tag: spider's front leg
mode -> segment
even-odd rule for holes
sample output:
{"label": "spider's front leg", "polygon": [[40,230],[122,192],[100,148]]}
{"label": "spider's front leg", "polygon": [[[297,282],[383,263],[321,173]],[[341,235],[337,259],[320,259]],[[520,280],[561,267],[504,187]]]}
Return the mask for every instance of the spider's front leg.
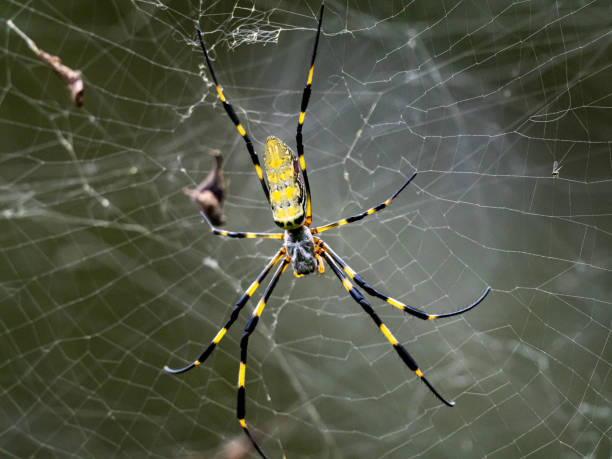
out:
{"label": "spider's front leg", "polygon": [[257,325],[267,301],[272,293],[280,277],[288,266],[289,261],[286,256],[284,260],[278,267],[266,289],[263,296],[257,305],[243,332],[240,343],[240,362],[238,382],[237,407],[237,414],[238,420],[245,433],[252,443],[257,452],[264,458],[266,457],[247,427],[246,420],[246,391],[245,384],[248,341],[250,336],[255,329]]}
{"label": "spider's front leg", "polygon": [[436,397],[450,408],[456,404],[452,401],[446,400],[431,384],[425,377],[412,357],[399,341],[395,337],[358,290],[354,287],[352,283],[339,267],[328,253],[325,251],[321,254],[334,273],[340,280],[345,288],[351,296],[371,318],[378,327],[402,360],[427,386]]}
{"label": "spider's front leg", "polygon": [[377,297],[398,308],[409,314],[424,320],[431,320],[456,316],[464,313],[472,309],[482,302],[491,290],[490,285],[486,288],[479,298],[469,305],[457,311],[439,314],[429,314],[417,308],[405,304],[380,292],[372,287],[357,273],[349,266],[326,244],[321,241],[323,246],[323,250],[329,254],[337,264],[341,266],[345,273],[370,295]]}
{"label": "spider's front leg", "polygon": [[175,369],[165,366],[164,370],[169,373],[176,374],[182,373],[188,371],[201,364],[207,359],[235,321],[236,321],[240,312],[257,289],[260,284],[270,271],[285,255],[285,249],[281,248],[273,258],[260,273],[256,279],[241,297],[232,310],[231,315],[224,327],[220,329],[218,333],[195,361],[183,368]]}

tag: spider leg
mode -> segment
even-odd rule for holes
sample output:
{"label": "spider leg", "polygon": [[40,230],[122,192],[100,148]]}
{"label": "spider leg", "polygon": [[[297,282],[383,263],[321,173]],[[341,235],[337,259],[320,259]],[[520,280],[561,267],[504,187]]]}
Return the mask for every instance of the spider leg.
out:
{"label": "spider leg", "polygon": [[424,320],[429,320],[450,317],[462,314],[472,309],[481,303],[491,290],[489,285],[478,299],[468,306],[460,310],[448,313],[438,314],[429,314],[417,308],[405,304],[380,292],[372,287],[351,268],[325,243],[321,241],[324,251],[330,255],[337,264],[341,266],[345,273],[369,294],[379,298],[399,309],[403,310],[409,314]]}
{"label": "spider leg", "polygon": [[185,372],[201,364],[207,359],[238,317],[239,313],[259,286],[261,282],[284,255],[286,249],[282,248],[277,253],[273,259],[265,266],[256,279],[241,297],[232,310],[230,318],[213,339],[198,358],[197,360],[185,367],[175,370],[165,365],[164,370],[169,373],[176,374]]}
{"label": "spider leg", "polygon": [[286,257],[283,262],[278,267],[268,285],[261,299],[258,303],[254,311],[243,332],[240,343],[240,350],[241,350],[238,382],[237,405],[237,415],[239,423],[259,454],[265,459],[265,455],[247,428],[245,417],[246,410],[245,406],[246,399],[245,380],[248,342],[249,337],[256,327],[267,301],[275,287],[280,277],[288,265],[289,261]]}
{"label": "spider leg", "polygon": [[311,196],[304,155],[304,149],[302,135],[302,128],[311,93],[311,87],[317,50],[320,34],[324,8],[324,1],[321,1],[317,30],[312,57],[307,79],[306,85],[304,89],[301,104],[301,108],[297,128],[296,139],[299,162],[302,174],[303,175],[306,189],[307,203],[305,225],[310,226],[312,217],[311,200]]}
{"label": "spider leg", "polygon": [[326,261],[352,297],[372,319],[396,351],[404,363],[422,380],[438,399],[451,408],[455,403],[452,401],[448,401],[438,393],[438,392],[425,377],[415,361],[407,351],[398,341],[358,290],[353,285],[349,279],[342,271],[327,252],[323,252],[322,256]]}
{"label": "spider leg", "polygon": [[235,238],[255,238],[278,239],[284,239],[284,233],[265,233],[243,232],[238,232],[222,230],[214,227],[204,212],[199,211],[203,218],[209,226],[213,234],[226,237]]}
{"label": "spider leg", "polygon": [[378,205],[360,213],[347,218],[312,229],[311,232],[314,235],[338,226],[340,226],[360,220],[367,216],[372,214],[385,208],[399,195],[414,178],[417,174],[416,170],[409,179],[390,197],[385,201],[379,204]]}
{"label": "spider leg", "polygon": [[255,151],[251,140],[241,123],[234,109],[224,96],[221,86],[219,85],[205,46],[200,29],[196,26],[198,36],[201,47],[205,56],[206,62],[212,78],[215,84],[218,95],[226,112],[245,142],[246,146],[267,200],[269,202],[270,200],[268,187],[264,179],[258,156]]}

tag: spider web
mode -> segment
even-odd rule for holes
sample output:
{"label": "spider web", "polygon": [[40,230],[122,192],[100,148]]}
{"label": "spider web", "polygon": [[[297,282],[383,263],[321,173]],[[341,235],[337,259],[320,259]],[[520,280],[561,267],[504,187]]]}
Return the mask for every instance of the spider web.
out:
{"label": "spider web", "polygon": [[[442,321],[420,321],[374,299],[372,304],[440,392],[458,403],[454,409],[445,408],[401,362],[377,328],[331,274],[282,278],[250,342],[246,382],[248,422],[270,457],[364,458],[447,457],[611,457],[612,152],[609,124],[612,100],[610,2],[485,2],[454,1],[328,2],[304,134],[315,225],[333,221],[385,200],[416,168],[420,174],[389,208],[360,222],[324,233],[322,238],[374,287],[431,313],[449,312],[469,303],[489,284],[493,292],[475,311]],[[235,413],[240,334],[260,291],[205,365],[180,376],[164,374],[162,365],[180,366],[193,360],[227,319],[231,307],[277,249],[279,241],[225,240],[211,235],[182,189],[202,181],[212,164],[209,147],[223,152],[228,181],[227,230],[275,231],[244,145],[220,106],[195,39],[194,23],[200,23],[221,83],[259,151],[271,133],[294,145],[297,115],[316,27],[317,2],[258,1],[216,2],[26,2],[8,0],[3,3],[0,96],[1,276],[0,451],[3,456],[240,457],[248,453]],[[85,106],[73,108],[65,85],[32,53],[22,38],[5,24],[9,18],[41,48],[85,75]],[[552,176],[553,162],[560,164],[559,177]]]}

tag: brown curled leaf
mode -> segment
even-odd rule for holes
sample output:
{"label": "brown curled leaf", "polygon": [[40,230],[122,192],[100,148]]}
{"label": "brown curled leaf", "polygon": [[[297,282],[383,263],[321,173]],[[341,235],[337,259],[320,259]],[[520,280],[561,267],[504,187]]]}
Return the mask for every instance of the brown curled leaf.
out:
{"label": "brown curled leaf", "polygon": [[8,26],[24,39],[32,51],[56,73],[64,82],[68,87],[71,93],[73,101],[77,107],[83,106],[84,88],[81,71],[72,69],[61,63],[61,59],[38,48],[34,41],[31,39],[10,20],[6,21]]}
{"label": "brown curled leaf", "polygon": [[184,189],[184,193],[196,202],[209,219],[214,226],[222,225],[226,220],[222,210],[225,197],[225,192],[226,186],[222,166],[223,159],[219,150],[211,150],[210,154],[215,158],[216,163],[204,181],[199,184],[195,189]]}

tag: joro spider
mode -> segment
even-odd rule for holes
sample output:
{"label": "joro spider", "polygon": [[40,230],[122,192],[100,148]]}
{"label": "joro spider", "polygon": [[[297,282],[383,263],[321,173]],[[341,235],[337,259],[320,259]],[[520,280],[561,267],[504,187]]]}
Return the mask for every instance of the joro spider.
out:
{"label": "joro spider", "polygon": [[324,0],[320,7],[317,30],[311,62],[302,98],[296,133],[297,155],[281,140],[272,136],[268,137],[264,153],[267,184],[251,140],[232,106],[225,97],[216,77],[199,28],[197,28],[198,38],[219,97],[226,112],[243,138],[266,198],[271,207],[275,224],[284,229],[284,233],[263,233],[226,231],[215,228],[203,212],[202,216],[215,235],[233,238],[262,238],[283,240],[283,245],[277,252],[234,306],[229,319],[195,361],[183,368],[175,369],[164,366],[165,371],[176,374],[185,372],[205,362],[236,320],[242,309],[271,270],[278,265],[243,332],[240,343],[240,361],[237,397],[237,417],[242,428],[260,455],[266,457],[247,427],[245,416],[245,381],[248,341],[256,327],[266,304],[280,277],[291,263],[297,277],[315,272],[324,273],[324,260],[351,296],[372,319],[403,361],[426,385],[437,398],[448,406],[454,406],[454,402],[446,400],[423,375],[416,362],[390,331],[356,287],[353,282],[372,296],[379,298],[409,314],[424,320],[429,320],[450,317],[465,313],[482,302],[490,291],[489,286],[476,301],[463,309],[450,313],[430,314],[401,302],[380,292],[372,287],[350,267],[325,242],[315,235],[336,227],[358,221],[387,207],[407,186],[416,177],[417,171],[387,200],[358,214],[315,228],[310,228],[312,218],[311,199],[302,138],[302,129],[311,92],[311,86],[324,9]]}

